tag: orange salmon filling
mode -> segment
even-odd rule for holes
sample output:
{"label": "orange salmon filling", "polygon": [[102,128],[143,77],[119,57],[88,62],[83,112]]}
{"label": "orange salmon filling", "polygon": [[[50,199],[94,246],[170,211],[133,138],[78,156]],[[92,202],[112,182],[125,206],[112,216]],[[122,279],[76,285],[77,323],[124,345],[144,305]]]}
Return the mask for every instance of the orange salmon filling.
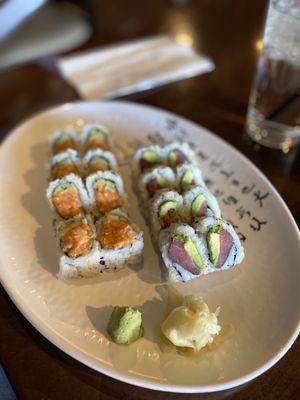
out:
{"label": "orange salmon filling", "polygon": [[99,209],[101,213],[106,213],[116,208],[121,207],[124,203],[124,199],[118,194],[116,190],[110,188],[106,185],[100,185],[95,187],[95,193],[97,204]]}
{"label": "orange salmon filling", "polygon": [[119,249],[128,246],[134,242],[134,237],[135,233],[133,229],[129,223],[123,220],[106,218],[101,225],[101,229],[99,233],[98,239],[103,249]]}
{"label": "orange salmon filling", "polygon": [[83,207],[77,189],[73,186],[71,186],[66,189],[58,192],[52,197],[52,202],[56,209],[59,214],[65,219],[74,217],[84,212]]}
{"label": "orange salmon filling", "polygon": [[68,149],[72,149],[77,150],[77,146],[75,142],[71,139],[73,138],[68,138],[68,139],[60,141],[55,142],[54,146],[53,147],[53,153],[56,154],[64,151]]}
{"label": "orange salmon filling", "polygon": [[75,164],[70,163],[62,166],[54,166],[52,169],[52,177],[53,179],[57,179],[62,177],[70,173],[73,173],[78,174],[78,169]]}
{"label": "orange salmon filling", "polygon": [[91,150],[97,149],[99,148],[105,150],[109,150],[109,146],[106,139],[106,138],[101,137],[98,136],[94,137],[93,137],[88,140],[86,146],[86,151]]}
{"label": "orange salmon filling", "polygon": [[66,254],[70,257],[75,258],[83,255],[89,251],[92,248],[94,237],[92,229],[86,224],[82,222],[69,230],[65,235],[60,238],[60,243],[62,248]]}

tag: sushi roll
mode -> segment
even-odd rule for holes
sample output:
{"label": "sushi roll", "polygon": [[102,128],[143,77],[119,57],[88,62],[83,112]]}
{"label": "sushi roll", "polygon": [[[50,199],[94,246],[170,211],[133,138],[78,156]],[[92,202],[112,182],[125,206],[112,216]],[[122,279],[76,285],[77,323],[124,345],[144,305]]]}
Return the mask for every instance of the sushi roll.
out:
{"label": "sushi roll", "polygon": [[107,128],[99,124],[95,123],[93,124],[86,124],[82,129],[80,137],[82,149],[82,152],[85,153],[90,150],[100,149],[105,150],[112,150],[112,140],[109,132]]}
{"label": "sushi roll", "polygon": [[49,138],[50,146],[51,144],[52,154],[54,155],[63,152],[68,149],[72,149],[78,151],[79,149],[79,144],[76,132],[73,130],[69,130],[65,129],[56,132]]}
{"label": "sushi roll", "polygon": [[142,174],[139,180],[139,186],[138,184],[139,193],[143,202],[146,202],[155,195],[156,191],[165,188],[174,188],[176,183],[175,175],[172,169],[168,167],[162,166],[164,167],[158,167],[153,169],[149,172]]}
{"label": "sushi roll", "polygon": [[220,219],[221,213],[218,203],[216,199],[208,190],[208,189],[202,186],[194,186],[188,190],[183,193],[183,210],[182,214],[185,221],[189,223],[203,217],[208,216],[214,216]]}
{"label": "sushi roll", "polygon": [[177,187],[180,192],[181,192],[185,191],[189,189],[193,186],[201,186],[205,187],[205,184],[203,180],[201,170],[197,167],[191,164],[183,164],[176,167],[176,177]]}
{"label": "sushi roll", "polygon": [[112,170],[117,171],[117,162],[115,156],[109,151],[105,151],[101,149],[94,149],[96,150],[91,150],[87,152],[83,159],[83,165],[85,172],[85,177],[95,172],[100,171]]}
{"label": "sushi roll", "polygon": [[143,234],[135,224],[131,223],[126,213],[118,208],[102,216],[97,223],[97,240],[99,244],[100,252],[100,264],[104,266],[105,270],[109,270],[119,268],[141,261],[144,243],[143,242]]}
{"label": "sushi roll", "polygon": [[182,201],[182,196],[175,191],[167,189],[164,189],[157,192],[153,198],[150,204],[150,211],[149,209],[152,234],[154,238],[156,238],[160,230],[167,228],[173,223],[177,223],[181,221],[181,212],[183,200]]}
{"label": "sushi roll", "polygon": [[100,266],[99,245],[96,239],[96,234],[95,227],[90,217],[88,216],[74,218],[67,221],[59,221],[56,225],[56,232],[57,244],[60,257],[59,266],[60,268],[58,278],[65,279],[80,277],[87,277],[95,274],[101,271],[102,267]]}
{"label": "sushi roll", "polygon": [[118,173],[111,171],[100,171],[88,176],[86,180],[86,185],[92,208],[95,215],[103,214],[107,213],[112,210],[123,206],[125,202],[125,194],[123,186],[123,182],[121,177]]}
{"label": "sushi roll", "polygon": [[216,270],[221,270],[230,268],[237,264],[241,263],[244,257],[244,250],[239,238],[232,225],[223,219],[212,217],[207,217],[202,219],[194,225],[195,230],[199,236],[201,236],[205,241],[209,261],[208,264],[209,268]]}
{"label": "sushi roll", "polygon": [[179,281],[184,282],[197,278],[202,275],[212,271],[208,264],[208,258],[204,240],[202,236],[199,237],[195,231],[191,226],[184,224],[172,224],[169,228],[160,232],[159,237],[159,245],[165,267],[167,268],[170,281],[177,282]]}
{"label": "sushi roll", "polygon": [[132,169],[133,167],[133,175],[135,179],[141,174],[154,168],[155,167],[164,165],[164,161],[162,155],[162,151],[161,147],[152,145],[154,146],[150,146],[138,149],[135,154],[133,160]]}
{"label": "sushi roll", "polygon": [[168,165],[172,168],[176,168],[178,166],[186,163],[194,165],[196,165],[196,162],[194,154],[190,147],[187,143],[181,143],[173,142],[163,148],[162,153],[163,158],[165,161],[166,165]]}
{"label": "sushi roll", "polygon": [[67,175],[62,178],[52,181],[47,188],[46,195],[50,204],[52,210],[60,217],[64,219],[67,219],[82,215],[88,210],[90,204],[89,199],[81,178],[76,175],[72,173]]}
{"label": "sushi roll", "polygon": [[81,171],[81,164],[76,151],[72,149],[68,149],[65,151],[55,155],[51,160],[51,166],[50,171],[51,179],[54,180],[62,177],[71,173],[75,174],[80,175]]}

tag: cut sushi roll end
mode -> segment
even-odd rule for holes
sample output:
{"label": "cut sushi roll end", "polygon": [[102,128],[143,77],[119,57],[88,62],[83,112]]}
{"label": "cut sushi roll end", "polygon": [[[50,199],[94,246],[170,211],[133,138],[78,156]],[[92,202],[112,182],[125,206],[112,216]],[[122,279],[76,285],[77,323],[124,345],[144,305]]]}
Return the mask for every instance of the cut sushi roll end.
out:
{"label": "cut sushi roll end", "polygon": [[93,126],[88,133],[87,136],[85,144],[85,149],[86,151],[95,149],[99,148],[105,150],[109,150],[108,135],[108,133],[103,129],[97,126]]}
{"label": "cut sushi roll end", "polygon": [[66,157],[60,161],[54,164],[51,168],[51,173],[52,179],[58,179],[71,173],[79,174],[79,171],[77,165],[70,159]]}
{"label": "cut sushi roll end", "polygon": [[68,149],[71,149],[78,150],[78,146],[73,136],[74,135],[67,131],[63,131],[59,134],[57,134],[57,138],[53,141],[52,148],[53,154],[57,154],[62,152]]}
{"label": "cut sushi roll end", "polygon": [[173,236],[171,240],[168,252],[168,255],[171,261],[179,265],[186,270],[194,275],[199,275],[201,271],[206,268],[206,267],[199,252],[198,251],[196,246],[191,238],[182,234],[178,233]]}
{"label": "cut sushi roll end", "polygon": [[84,255],[90,251],[94,243],[95,235],[91,227],[82,219],[80,219],[75,221],[71,221],[62,227],[58,232],[58,237],[61,249],[68,257],[72,258],[76,258]]}
{"label": "cut sushi roll end", "polygon": [[97,238],[100,244],[103,249],[119,249],[130,246],[133,242],[134,244],[136,234],[129,221],[123,215],[111,213],[104,217],[101,222],[101,226]]}
{"label": "cut sushi roll end", "polygon": [[78,215],[83,214],[84,210],[80,197],[79,193],[76,187],[73,183],[65,182],[67,183],[62,183],[57,186],[53,192],[51,200],[57,212],[61,217],[66,219],[74,217]]}
{"label": "cut sushi roll end", "polygon": [[94,188],[96,200],[99,209],[101,213],[106,213],[116,208],[123,206],[125,200],[119,194],[117,190],[116,184],[114,181],[107,179],[100,179],[95,182]]}

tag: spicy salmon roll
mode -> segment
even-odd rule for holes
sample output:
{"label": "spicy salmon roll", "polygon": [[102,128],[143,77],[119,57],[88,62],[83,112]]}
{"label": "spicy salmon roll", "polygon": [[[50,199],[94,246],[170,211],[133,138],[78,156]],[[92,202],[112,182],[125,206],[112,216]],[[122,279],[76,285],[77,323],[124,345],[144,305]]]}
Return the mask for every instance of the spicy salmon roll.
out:
{"label": "spicy salmon roll", "polygon": [[76,151],[72,149],[68,149],[65,151],[55,155],[51,160],[51,166],[50,171],[52,181],[53,180],[60,178],[71,173],[78,175],[82,174],[81,173],[81,164]]}
{"label": "spicy salmon roll", "polygon": [[187,143],[180,143],[174,142],[164,147],[162,151],[162,154],[165,161],[166,165],[168,165],[172,168],[176,168],[178,166],[186,163],[194,165],[196,165],[196,162],[194,153],[190,147]]}
{"label": "spicy salmon roll", "polygon": [[126,213],[118,208],[102,216],[97,223],[97,241],[99,242],[100,254],[100,263],[104,268],[105,270],[109,270],[123,267],[127,265],[141,261],[142,253],[144,244],[143,241],[143,234],[135,224],[131,223]]}
{"label": "spicy salmon roll", "polygon": [[69,130],[66,129],[55,132],[49,139],[50,145],[51,146],[52,154],[58,154],[67,150],[68,149],[72,149],[78,151],[79,149],[79,143],[77,135],[75,131],[73,130]]}
{"label": "spicy salmon roll", "polygon": [[183,193],[183,210],[182,214],[186,222],[190,223],[200,218],[208,216],[214,216],[220,219],[221,213],[218,203],[216,199],[208,190],[208,189],[202,186],[194,186],[188,190]]}
{"label": "spicy salmon roll", "polygon": [[201,186],[205,187],[205,184],[202,177],[202,173],[200,169],[197,167],[191,164],[183,164],[176,167],[176,175],[177,187],[180,192],[183,192],[189,189],[193,186]]}
{"label": "spicy salmon roll", "polygon": [[87,277],[95,274],[95,272],[100,272],[101,269],[99,265],[99,245],[96,239],[96,234],[95,227],[90,217],[77,217],[66,221],[59,221],[56,225],[56,233],[58,248],[60,256],[60,270],[58,276],[62,279],[81,277]]}
{"label": "spicy salmon roll", "polygon": [[176,178],[173,170],[169,167],[158,167],[153,169],[149,172],[142,174],[139,180],[139,186],[138,184],[139,193],[141,197],[143,204],[153,197],[158,190],[166,188],[174,188],[176,184]]}
{"label": "spicy salmon roll", "polygon": [[167,269],[170,280],[174,282],[185,282],[198,277],[203,274],[207,274],[210,270],[208,263],[208,258],[205,245],[203,238],[198,236],[194,229],[190,226],[185,224],[173,224],[168,229],[160,231],[159,238],[159,244],[164,264]]}
{"label": "spicy salmon roll", "polygon": [[113,145],[112,144],[112,139],[108,130],[105,126],[95,123],[93,124],[86,124],[82,129],[80,137],[81,142],[82,152],[85,153],[90,150],[100,149],[105,150],[112,150]]}
{"label": "spicy salmon roll", "polygon": [[212,217],[208,217],[201,220],[194,225],[195,230],[199,236],[203,238],[205,242],[209,261],[208,266],[212,269],[217,270],[221,270],[230,268],[237,264],[241,263],[244,257],[244,249],[236,232],[231,224],[223,219]]}
{"label": "spicy salmon roll", "polygon": [[91,150],[87,152],[83,159],[83,165],[85,173],[85,176],[87,176],[98,171],[112,170],[116,171],[118,167],[116,159],[114,155],[109,151],[105,151],[101,149],[94,149],[96,150]]}
{"label": "spicy salmon roll", "polygon": [[157,192],[150,203],[149,210],[152,234],[153,238],[157,239],[158,234],[160,230],[167,228],[173,223],[177,223],[181,222],[181,213],[183,201],[182,196],[173,190],[165,189]]}
{"label": "spicy salmon roll", "polygon": [[164,162],[162,154],[162,149],[158,146],[152,146],[144,147],[137,150],[134,156],[132,165],[134,178],[137,178],[141,174],[147,172],[155,167],[164,165]]}
{"label": "spicy salmon roll", "polygon": [[125,194],[123,186],[123,182],[121,177],[118,173],[111,171],[99,171],[87,177],[86,181],[86,185],[91,203],[93,211],[95,215],[104,214],[116,208],[122,207],[125,203]]}
{"label": "spicy salmon roll", "polygon": [[83,215],[89,207],[89,199],[81,178],[76,175],[72,173],[67,175],[62,178],[52,181],[49,185],[47,189],[46,195],[50,204],[52,210],[60,217],[64,219],[67,219]]}

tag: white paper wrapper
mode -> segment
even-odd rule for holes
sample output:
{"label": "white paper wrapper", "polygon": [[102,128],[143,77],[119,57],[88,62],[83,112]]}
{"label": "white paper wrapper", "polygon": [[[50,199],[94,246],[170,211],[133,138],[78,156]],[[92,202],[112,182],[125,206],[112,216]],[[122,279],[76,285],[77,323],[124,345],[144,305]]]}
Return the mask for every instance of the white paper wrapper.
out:
{"label": "white paper wrapper", "polygon": [[107,48],[94,50],[62,58],[58,62],[59,70],[66,80],[71,83],[83,98],[92,100],[103,98],[111,98],[152,88],[164,84],[208,72],[214,70],[214,65],[211,60],[204,56],[195,52],[191,47],[181,45],[166,36],[159,36],[154,38],[150,38],[122,44]]}

